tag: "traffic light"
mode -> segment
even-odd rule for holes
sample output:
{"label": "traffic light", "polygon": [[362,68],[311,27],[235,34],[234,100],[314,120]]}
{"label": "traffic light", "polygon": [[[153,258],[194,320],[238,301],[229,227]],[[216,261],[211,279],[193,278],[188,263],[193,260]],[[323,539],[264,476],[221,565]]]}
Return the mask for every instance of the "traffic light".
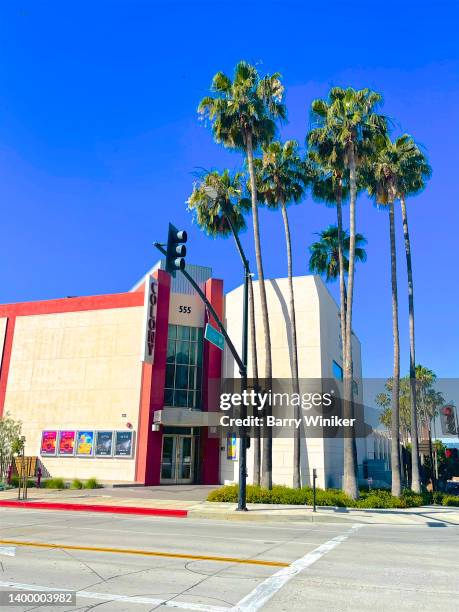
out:
{"label": "traffic light", "polygon": [[455,414],[455,409],[453,405],[448,405],[440,408],[440,416],[442,432],[444,434],[457,435],[457,428]]}
{"label": "traffic light", "polygon": [[445,451],[445,457],[447,458],[456,459],[454,460],[458,459],[458,449],[456,448],[446,448]]}
{"label": "traffic light", "polygon": [[166,271],[174,277],[175,277],[177,270],[183,270],[185,266],[186,247],[184,243],[187,243],[187,232],[184,230],[179,230],[170,223],[169,224],[166,260]]}

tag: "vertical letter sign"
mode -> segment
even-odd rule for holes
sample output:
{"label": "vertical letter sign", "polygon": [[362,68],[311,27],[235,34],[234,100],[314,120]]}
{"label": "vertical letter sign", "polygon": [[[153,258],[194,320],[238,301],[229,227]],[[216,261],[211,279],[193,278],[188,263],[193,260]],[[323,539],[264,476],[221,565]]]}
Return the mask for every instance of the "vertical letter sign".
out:
{"label": "vertical letter sign", "polygon": [[142,362],[153,364],[156,328],[157,293],[157,281],[151,276],[146,278],[145,288],[144,311],[144,333],[142,345]]}

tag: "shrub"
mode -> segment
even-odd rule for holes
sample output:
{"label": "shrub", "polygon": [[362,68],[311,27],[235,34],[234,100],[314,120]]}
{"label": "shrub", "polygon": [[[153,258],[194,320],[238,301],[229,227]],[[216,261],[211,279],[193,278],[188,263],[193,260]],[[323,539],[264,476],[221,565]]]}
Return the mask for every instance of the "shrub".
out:
{"label": "shrub", "polygon": [[[277,504],[306,505],[312,505],[313,501],[313,492],[311,487],[304,487],[300,489],[295,489],[282,485],[274,485],[272,490],[265,489],[259,486],[251,485],[247,485],[247,502],[252,503]],[[317,504],[325,506],[337,506],[344,507],[353,504],[352,500],[345,495],[342,491],[333,489],[326,490],[316,489],[316,496]],[[208,496],[208,501],[217,502],[229,502],[236,503],[238,498],[238,485],[227,485],[213,491]]]}
{"label": "shrub", "polygon": [[71,486],[71,488],[74,489],[82,489],[83,487],[83,482],[77,478],[76,478],[72,481]]}
{"label": "shrub", "polygon": [[378,489],[374,489],[367,492],[362,492],[360,499],[354,502],[356,507],[361,508],[370,508],[379,509],[390,508],[405,507],[404,505],[400,506],[401,500],[395,497],[393,497],[389,491]]}
{"label": "shrub", "polygon": [[56,478],[51,478],[44,481],[43,484],[44,488],[55,489],[63,489],[65,488],[65,484],[63,479],[58,477]]}
{"label": "shrub", "polygon": [[[230,485],[228,486],[223,486],[217,489],[210,492],[207,498],[208,501],[215,502],[236,502],[238,495],[238,487],[235,485]],[[251,487],[249,484],[247,488]]]}
{"label": "shrub", "polygon": [[[348,507],[384,509],[391,508],[404,508],[420,506],[431,502],[428,494],[416,494],[411,491],[404,491],[400,498],[393,497],[390,492],[384,489],[374,489],[370,491],[361,490],[361,498],[354,501],[341,490],[337,489],[316,489],[316,502],[318,506]],[[247,485],[247,502],[252,503],[277,504],[306,505],[312,506],[313,502],[313,490],[309,487],[304,487],[300,489],[294,489],[281,485],[274,485],[271,491],[258,486]],[[210,492],[207,499],[213,502],[229,502],[236,503],[238,496],[238,485],[228,485]]]}
{"label": "shrub", "polygon": [[400,507],[418,507],[424,505],[430,505],[432,502],[432,494],[428,492],[416,493],[411,490],[403,490],[401,498],[405,501],[406,505]]}
{"label": "shrub", "polygon": [[[15,488],[18,488],[19,484],[19,477],[15,475],[11,477],[11,486]],[[27,479],[27,486],[28,488],[36,486],[34,480],[30,479]]]}
{"label": "shrub", "polygon": [[[355,501],[346,495],[342,490],[336,489],[326,489],[328,490],[316,489],[316,497],[317,505],[326,506],[351,507],[355,505]],[[313,496],[312,489],[310,489],[310,498],[309,505],[312,505],[312,500]]]}
{"label": "shrub", "polygon": [[87,489],[93,489],[100,488],[101,486],[98,482],[96,478],[89,478],[85,483],[84,487]]}
{"label": "shrub", "polygon": [[444,495],[442,501],[442,505],[447,506],[454,506],[459,507],[459,496],[451,495]]}

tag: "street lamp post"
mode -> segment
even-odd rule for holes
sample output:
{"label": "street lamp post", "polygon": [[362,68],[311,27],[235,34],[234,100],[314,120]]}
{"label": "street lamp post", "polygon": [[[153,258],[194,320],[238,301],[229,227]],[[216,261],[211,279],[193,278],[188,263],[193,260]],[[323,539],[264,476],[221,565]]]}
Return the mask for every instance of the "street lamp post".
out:
{"label": "street lamp post", "polygon": [[[242,362],[244,366],[245,374],[241,376],[242,390],[247,390],[248,382],[247,372],[248,352],[248,295],[249,287],[250,267],[241,244],[238,233],[235,228],[230,215],[225,209],[222,209],[235,240],[237,249],[239,253],[243,266],[244,271],[243,304],[242,346]],[[237,511],[247,511],[246,500],[247,470],[247,438],[245,426],[240,428],[240,446],[239,469],[238,505]],[[247,406],[242,402],[241,409],[241,418],[244,419],[247,415]]]}
{"label": "street lamp post", "polygon": [[[242,350],[243,374],[241,371],[241,377],[242,391],[247,390],[248,378],[247,373],[248,351],[248,293],[249,277],[251,276],[249,263],[246,257],[236,228],[231,217],[231,213],[223,197],[220,201],[221,210],[227,222],[235,241],[238,252],[242,262],[244,273],[243,300]],[[239,485],[238,490],[238,511],[247,511],[246,500],[247,468],[247,433],[244,425],[240,429]],[[205,190],[209,198],[216,202],[219,198],[218,190],[211,186],[206,186]],[[241,406],[241,418],[244,419],[247,415],[247,408],[244,402]]]}

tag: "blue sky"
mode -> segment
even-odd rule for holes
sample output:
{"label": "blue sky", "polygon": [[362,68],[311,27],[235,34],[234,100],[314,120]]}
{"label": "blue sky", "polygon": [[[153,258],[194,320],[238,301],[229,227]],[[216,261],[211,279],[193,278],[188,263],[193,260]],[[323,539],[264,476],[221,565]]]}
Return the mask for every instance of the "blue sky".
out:
{"label": "blue sky", "polygon": [[[0,188],[0,303],[128,290],[157,258],[151,242],[165,237],[169,219],[189,230],[189,261],[211,265],[230,290],[240,282],[239,265],[231,241],[214,241],[201,234],[184,208],[197,168],[239,168],[243,159],[213,143],[211,132],[198,121],[196,108],[217,69],[230,72],[239,58],[257,63],[261,72],[281,71],[286,88],[289,121],[280,135],[304,143],[311,100],[326,95],[331,85],[370,87],[385,95],[384,111],[395,120],[396,132],[407,131],[426,147],[434,173],[426,191],[408,204],[414,260],[418,360],[442,376],[457,377],[459,344],[457,262],[458,229],[459,51],[456,28],[459,14],[457,2],[386,2],[380,6],[364,2],[209,2],[162,2],[130,0],[52,2],[21,0],[3,2],[0,11]],[[391,315],[387,213],[377,211],[364,196],[358,201],[358,228],[368,239],[368,262],[358,270],[355,300],[355,329],[363,342],[364,376],[390,376],[392,357]],[[334,211],[308,199],[291,209],[296,274],[307,274],[308,247],[316,233],[334,221]],[[266,276],[285,276],[286,262],[280,214],[261,212]],[[400,219],[397,209],[402,370],[407,370],[406,275]],[[250,229],[243,238],[253,262]]]}

